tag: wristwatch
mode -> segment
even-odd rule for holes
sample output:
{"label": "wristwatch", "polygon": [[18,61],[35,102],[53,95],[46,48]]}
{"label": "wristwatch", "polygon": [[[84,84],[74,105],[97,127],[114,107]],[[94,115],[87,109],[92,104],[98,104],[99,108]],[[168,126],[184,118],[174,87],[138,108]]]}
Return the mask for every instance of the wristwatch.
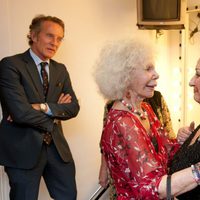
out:
{"label": "wristwatch", "polygon": [[45,103],[41,103],[40,106],[40,111],[45,112],[47,111],[47,105]]}

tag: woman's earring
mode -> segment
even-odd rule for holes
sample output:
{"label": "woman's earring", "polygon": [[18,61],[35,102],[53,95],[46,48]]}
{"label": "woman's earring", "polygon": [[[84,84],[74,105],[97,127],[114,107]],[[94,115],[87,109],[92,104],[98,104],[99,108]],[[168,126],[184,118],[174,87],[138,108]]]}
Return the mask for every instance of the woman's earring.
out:
{"label": "woman's earring", "polygon": [[127,92],[126,94],[126,98],[129,99],[131,98],[130,92]]}

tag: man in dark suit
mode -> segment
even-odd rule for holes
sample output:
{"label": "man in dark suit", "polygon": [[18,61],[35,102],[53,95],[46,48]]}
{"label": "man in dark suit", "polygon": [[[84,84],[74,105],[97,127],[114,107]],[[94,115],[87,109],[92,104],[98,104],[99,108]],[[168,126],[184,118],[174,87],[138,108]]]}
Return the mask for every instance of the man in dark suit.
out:
{"label": "man in dark suit", "polygon": [[78,101],[72,87],[69,75],[64,65],[51,59],[53,57],[61,43],[64,36],[64,25],[63,21],[56,17],[40,15],[34,18],[30,26],[30,31],[28,36],[30,48],[24,53],[4,58],[0,61],[0,101],[2,106],[3,116],[0,126],[0,164],[5,166],[5,170],[8,176],[11,189],[10,196],[10,200],[36,200],[38,197],[39,186],[42,175],[44,179],[51,197],[57,200],[76,200],[75,169],[74,162],[68,145],[63,134],[60,121],[70,119],[76,116],[79,111],[79,106]]}

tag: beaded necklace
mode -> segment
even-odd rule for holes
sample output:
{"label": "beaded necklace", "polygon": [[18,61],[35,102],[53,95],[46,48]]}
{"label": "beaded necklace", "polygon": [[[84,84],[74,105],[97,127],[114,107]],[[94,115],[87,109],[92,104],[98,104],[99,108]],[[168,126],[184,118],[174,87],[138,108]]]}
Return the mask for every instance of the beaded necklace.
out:
{"label": "beaded necklace", "polygon": [[[132,105],[127,103],[126,102],[123,98],[122,100],[119,101],[124,105],[124,106],[128,108],[128,110],[134,114],[138,115],[141,120],[146,120],[147,118],[147,112],[145,111],[143,111],[143,113],[139,111],[136,109],[134,109]],[[149,136],[154,147],[156,152],[158,153],[159,152],[159,148],[157,140],[157,139],[154,135],[153,137],[151,136],[147,133],[148,137]]]}
{"label": "beaded necklace", "polygon": [[138,115],[141,120],[146,120],[147,116],[147,115],[146,111],[143,111],[143,113],[136,109],[134,109],[134,107],[130,104],[129,104],[123,99],[119,101],[124,105],[124,106],[128,108],[128,110],[132,112],[134,114]]}

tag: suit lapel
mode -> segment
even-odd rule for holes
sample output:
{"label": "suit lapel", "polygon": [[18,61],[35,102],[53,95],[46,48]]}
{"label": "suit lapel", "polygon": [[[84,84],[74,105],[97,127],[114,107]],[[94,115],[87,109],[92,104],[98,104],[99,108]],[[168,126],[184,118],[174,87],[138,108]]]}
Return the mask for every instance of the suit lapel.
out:
{"label": "suit lapel", "polygon": [[35,64],[35,63],[31,57],[29,51],[26,51],[24,55],[24,59],[26,63],[26,67],[27,71],[29,74],[35,87],[38,92],[39,95],[41,99],[44,99],[44,97],[42,85],[40,77],[38,72],[37,67]]}

